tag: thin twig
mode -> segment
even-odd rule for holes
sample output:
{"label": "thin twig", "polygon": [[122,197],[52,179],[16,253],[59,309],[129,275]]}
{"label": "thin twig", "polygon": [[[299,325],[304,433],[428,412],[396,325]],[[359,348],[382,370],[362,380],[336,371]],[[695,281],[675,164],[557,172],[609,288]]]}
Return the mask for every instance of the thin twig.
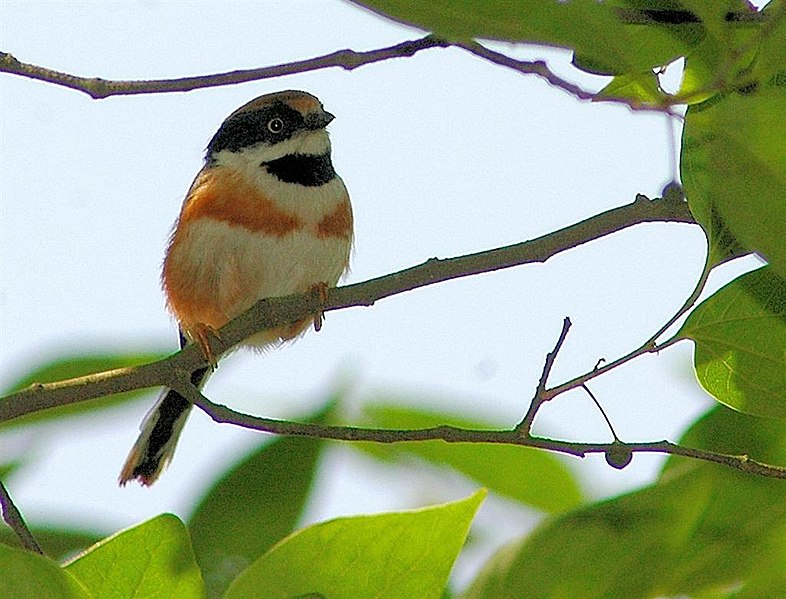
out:
{"label": "thin twig", "polygon": [[[653,353],[660,351],[682,339],[675,334],[669,339],[658,344],[657,340],[694,306],[706,285],[712,266],[709,253],[708,253],[701,273],[693,290],[678,310],[648,339],[639,347],[627,354],[602,366],[597,366],[593,370],[554,387],[545,390],[544,395],[550,398],[577,387],[644,354]],[[662,201],[675,201],[665,199]]]}
{"label": "thin twig", "polygon": [[351,70],[361,66],[394,58],[409,57],[425,49],[450,46],[447,42],[430,35],[420,39],[407,41],[388,47],[362,52],[346,49],[310,59],[266,67],[184,78],[133,81],[127,80],[110,80],[94,77],[82,77],[30,64],[22,63],[9,53],[0,52],[0,71],[46,82],[83,92],[95,99],[102,99],[110,96],[172,92],[182,92],[278,77],[333,67]]}
{"label": "thin twig", "polygon": [[572,324],[569,317],[565,317],[563,323],[562,329],[557,341],[552,351],[547,353],[544,364],[541,376],[534,395],[531,401],[528,409],[522,421],[517,425],[516,430],[523,436],[528,437],[535,417],[542,404],[550,399],[545,394],[547,384],[547,380],[555,362],[557,356],[566,339],[567,335]]}
{"label": "thin twig", "polygon": [[542,60],[529,61],[516,59],[486,47],[474,41],[456,42],[453,45],[461,48],[478,57],[503,67],[509,68],[523,74],[533,74],[546,80],[549,84],[566,92],[578,99],[586,101],[593,101],[596,97],[596,93],[585,90],[579,86],[558,76],[549,69],[547,63]]}
{"label": "thin twig", "polygon": [[581,386],[584,390],[590,397],[602,415],[613,437],[616,442],[621,442],[615,431],[613,426],[608,416],[599,401],[586,384],[582,384]]}
{"label": "thin twig", "polygon": [[253,430],[281,435],[306,437],[354,442],[395,443],[439,440],[451,443],[491,443],[532,447],[579,457],[591,454],[608,454],[622,450],[631,453],[659,453],[682,456],[723,465],[747,473],[786,480],[786,468],[757,461],[745,455],[734,455],[683,446],[666,441],[631,443],[590,443],[568,442],[538,437],[522,436],[518,430],[501,430],[467,429],[446,425],[422,429],[373,429],[361,427],[315,424],[279,420],[248,415],[210,401],[190,383],[182,379],[176,390],[201,409],[216,422],[230,424]]}
{"label": "thin twig", "polygon": [[454,44],[475,55],[494,64],[505,67],[526,75],[535,75],[542,78],[552,86],[566,92],[579,100],[597,102],[611,102],[625,105],[634,110],[651,111],[660,112],[672,117],[680,116],[673,109],[674,101],[668,96],[664,95],[658,103],[650,103],[612,96],[602,96],[595,92],[588,91],[554,73],[543,60],[536,60],[532,61],[515,59],[500,52],[495,51],[477,42],[459,42]]}
{"label": "thin twig", "polygon": [[17,536],[25,549],[44,555],[44,551],[38,543],[29,529],[22,515],[14,503],[4,483],[0,479],[0,506],[2,513],[3,520]]}
{"label": "thin twig", "polygon": [[[319,310],[325,312],[350,307],[371,306],[378,300],[437,283],[524,264],[542,262],[559,253],[640,223],[663,222],[696,223],[685,204],[637,198],[633,203],[613,209],[533,240],[473,254],[441,260],[434,258],[414,267],[366,281],[329,290],[324,303],[310,293],[264,299],[220,330],[220,336],[212,345],[217,356],[258,332],[305,318]],[[0,400],[0,423],[41,410],[133,390],[159,386],[169,386],[183,375],[206,365],[202,352],[195,344],[162,360],[137,367],[119,369],[58,382],[32,385]]]}

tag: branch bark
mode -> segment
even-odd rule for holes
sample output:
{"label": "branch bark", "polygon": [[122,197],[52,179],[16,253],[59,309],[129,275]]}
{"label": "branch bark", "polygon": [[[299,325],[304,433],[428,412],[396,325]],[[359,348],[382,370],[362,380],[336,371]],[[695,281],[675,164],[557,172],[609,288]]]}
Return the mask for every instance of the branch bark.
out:
{"label": "branch bark", "polygon": [[[533,447],[580,457],[595,453],[602,453],[614,464],[619,453],[654,452],[683,456],[724,465],[746,473],[786,479],[786,468],[762,463],[743,455],[731,455],[682,446],[666,441],[634,443],[576,443],[531,436],[519,430],[475,430],[444,426],[415,430],[386,430],[292,422],[247,415],[209,401],[190,383],[190,373],[206,364],[200,348],[192,345],[164,359],[138,367],[119,369],[54,383],[36,384],[0,400],[0,423],[44,409],[146,387],[165,386],[174,388],[218,422],[276,434],[338,440],[389,443],[440,440],[451,443],[497,443]],[[695,224],[685,202],[658,198],[653,201],[639,195],[634,202],[608,211],[536,239],[487,251],[442,260],[434,258],[420,265],[360,283],[330,289],[325,304],[313,293],[261,300],[248,311],[222,328],[213,348],[219,354],[259,331],[302,318],[321,310],[330,311],[355,306],[370,306],[380,299],[448,280],[534,262],[542,262],[559,253],[635,225],[648,222],[671,222]],[[541,389],[546,399],[553,397],[553,390]],[[565,323],[561,340],[567,332]]]}
{"label": "branch bark", "polygon": [[0,72],[14,74],[62,86],[85,93],[95,99],[103,99],[111,96],[173,92],[182,92],[278,77],[333,67],[352,70],[361,66],[395,58],[410,57],[422,50],[450,46],[447,42],[430,35],[420,39],[407,41],[389,47],[363,52],[346,49],[310,59],[266,67],[184,78],[133,81],[129,80],[109,80],[97,77],[82,77],[19,61],[11,54],[0,52]]}
{"label": "branch bark", "polygon": [[537,413],[543,403],[552,398],[546,396],[547,381],[559,353],[566,339],[572,323],[569,317],[565,317],[563,323],[562,329],[557,341],[553,350],[547,354],[544,362],[544,366],[534,395],[531,401],[528,409],[524,417],[516,427],[519,434],[526,437],[530,436],[531,428]]}
{"label": "branch bark", "polygon": [[[315,294],[306,294],[264,299],[221,329],[217,338],[210,340],[215,355],[222,354],[257,332],[313,315],[320,310],[324,312],[352,307],[371,306],[378,300],[444,281],[546,260],[554,255],[641,223],[660,222],[695,223],[685,202],[666,199],[651,200],[639,195],[634,202],[599,214],[578,223],[529,241],[448,259],[433,258],[419,265],[363,282],[330,289],[323,304]],[[145,365],[108,371],[59,382],[32,385],[0,400],[0,422],[7,421],[33,412],[128,391],[158,386],[177,387],[189,379],[191,372],[207,365],[199,347],[190,344],[184,349],[164,359]]]}
{"label": "branch bark", "polygon": [[[317,312],[372,305],[381,299],[444,281],[535,262],[542,262],[559,253],[635,225],[648,222],[695,223],[685,203],[661,199],[649,200],[641,196],[633,203],[604,212],[578,223],[533,240],[472,254],[446,259],[433,258],[417,266],[370,280],[329,290],[326,302],[322,303],[312,294],[263,299],[245,313],[223,327],[218,338],[212,339],[211,346],[216,355],[220,355],[257,332],[306,317]],[[196,369],[206,365],[202,352],[195,346],[188,347],[160,361],[137,367],[119,369],[59,382],[34,385],[0,400],[0,422],[40,410],[127,391],[156,386],[173,386]]]}
{"label": "branch bark", "polygon": [[44,555],[44,552],[29,529],[22,515],[14,503],[7,489],[2,481],[0,481],[0,511],[5,522],[18,537],[23,547],[28,550],[39,554]]}
{"label": "branch bark", "polygon": [[[555,87],[563,90],[580,100],[623,103],[633,109],[661,111],[674,116],[672,106],[685,103],[689,98],[677,96],[665,97],[657,104],[646,104],[620,98],[606,98],[581,88],[551,71],[545,61],[539,60],[532,61],[518,60],[484,46],[474,40],[449,42],[431,34],[419,39],[407,41],[387,47],[361,52],[345,49],[309,59],[271,66],[198,76],[169,79],[145,80],[110,80],[98,77],[83,77],[32,64],[22,62],[9,53],[0,51],[0,71],[54,84],[85,93],[95,99],[103,99],[111,96],[155,93],[182,92],[272,78],[334,67],[352,70],[361,66],[395,58],[406,58],[426,49],[454,47],[461,48],[489,62],[525,74],[537,75]],[[633,11],[618,11],[621,21],[640,25],[658,23],[663,24],[654,11]],[[766,22],[767,13],[749,11],[727,14],[730,21],[739,23]],[[671,20],[675,19],[674,11],[667,11]],[[777,19],[770,19],[768,24],[777,23]],[[690,16],[690,11],[681,11]],[[678,23],[670,21],[671,26]]]}
{"label": "branch bark", "polygon": [[726,454],[678,445],[665,440],[652,442],[627,443],[616,440],[611,443],[591,443],[569,442],[525,435],[516,429],[505,430],[464,429],[446,425],[423,429],[380,429],[292,422],[259,417],[241,413],[210,401],[193,385],[181,384],[177,390],[211,417],[215,422],[231,424],[258,431],[285,435],[358,442],[362,441],[388,444],[392,443],[437,440],[453,443],[486,443],[525,446],[581,457],[591,454],[617,455],[622,451],[633,453],[661,453],[682,456],[723,465],[747,473],[786,480],[786,468],[767,464],[754,460],[745,455]]}

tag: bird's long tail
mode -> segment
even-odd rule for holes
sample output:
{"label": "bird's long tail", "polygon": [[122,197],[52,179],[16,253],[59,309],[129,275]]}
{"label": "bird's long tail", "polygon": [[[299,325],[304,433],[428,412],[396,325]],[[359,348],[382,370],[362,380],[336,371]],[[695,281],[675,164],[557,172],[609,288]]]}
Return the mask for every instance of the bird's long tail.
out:
{"label": "bird's long tail", "polygon": [[[119,483],[122,487],[128,482],[135,479],[145,486],[153,485],[173,457],[176,444],[192,406],[190,402],[174,390],[165,389],[156,403],[142,423],[140,435],[129,453],[119,477]],[[209,368],[205,367],[192,373],[191,378],[192,384],[200,388],[205,384],[209,375]],[[181,347],[185,340],[181,339]]]}

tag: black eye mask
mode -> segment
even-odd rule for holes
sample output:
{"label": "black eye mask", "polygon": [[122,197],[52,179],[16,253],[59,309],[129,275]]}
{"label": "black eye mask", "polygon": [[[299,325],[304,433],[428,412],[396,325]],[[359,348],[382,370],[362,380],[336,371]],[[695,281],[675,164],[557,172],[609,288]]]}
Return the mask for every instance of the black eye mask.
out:
{"label": "black eye mask", "polygon": [[[261,143],[268,144],[274,144],[289,139],[296,133],[309,128],[301,114],[282,102],[276,102],[275,104],[251,111],[240,113],[229,118],[223,123],[208,145],[207,150],[208,157],[220,151],[225,150],[232,152],[238,152],[244,149]],[[268,125],[273,119],[281,119],[282,125],[279,130],[271,131]]]}

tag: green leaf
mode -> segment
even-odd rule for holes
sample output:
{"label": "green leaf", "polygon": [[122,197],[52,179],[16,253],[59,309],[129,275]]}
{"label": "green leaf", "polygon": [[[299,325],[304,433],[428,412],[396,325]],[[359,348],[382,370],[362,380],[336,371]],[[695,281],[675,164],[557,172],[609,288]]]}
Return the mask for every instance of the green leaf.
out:
{"label": "green leaf", "polygon": [[[717,37],[721,37],[725,34],[727,23],[726,15],[730,12],[749,12],[750,8],[746,4],[745,0],[680,0],[679,3],[681,9],[688,10],[697,16],[702,22],[710,35]],[[678,3],[671,3],[675,5]]]}
{"label": "green leaf", "polygon": [[658,104],[665,96],[660,90],[658,78],[652,70],[638,73],[631,73],[615,76],[612,81],[597,94],[597,98],[611,98],[627,100],[640,105],[651,104]]}
{"label": "green leaf", "polygon": [[775,275],[768,266],[739,277],[702,302],[690,315],[676,336],[682,338],[690,338],[695,342],[694,365],[699,381],[704,389],[725,405],[746,413],[771,417],[786,418],[786,281]]}
{"label": "green leaf", "polygon": [[[778,596],[786,586],[786,538],[783,533],[786,526],[786,516],[783,510],[783,481],[747,476],[728,469],[678,456],[670,456],[664,469],[664,479],[689,468],[713,471],[717,488],[730,487],[722,490],[714,506],[718,512],[708,512],[709,521],[704,529],[710,532],[727,531],[719,542],[728,544],[726,553],[716,538],[706,538],[706,546],[696,545],[697,562],[685,570],[683,588],[688,589],[690,580],[709,588],[711,580],[736,580],[743,583],[738,591],[723,596],[732,596],[736,599],[770,597]],[[750,416],[719,405],[698,420],[680,439],[680,444],[732,455],[748,455],[764,463],[786,465],[786,436],[782,422],[773,419]],[[722,554],[706,573],[699,559],[710,551]],[[704,559],[714,559],[707,554]]]}
{"label": "green leaf", "polygon": [[23,464],[22,460],[17,459],[4,462],[0,462],[0,480],[5,480],[13,473],[21,468]]}
{"label": "green leaf", "polygon": [[[760,24],[739,21],[727,18],[727,14],[752,14],[741,0],[721,0],[710,3],[712,7],[704,16],[702,21],[707,32],[703,40],[692,49],[686,60],[680,94],[690,105],[707,100],[719,91],[732,89],[751,82],[749,68],[758,51],[758,44],[763,28]],[[705,3],[701,0],[691,2],[696,11],[701,11]]]}
{"label": "green leaf", "polygon": [[[202,569],[209,597],[218,597],[238,574],[273,545],[294,530],[309,495],[324,441],[303,437],[280,437],[264,444],[239,462],[212,487],[198,504],[189,520],[189,527],[197,560]],[[307,421],[323,423],[336,405],[333,401]]]}
{"label": "green leaf", "polygon": [[781,85],[786,84],[786,4],[781,0],[773,0],[761,11],[768,17],[768,22],[763,29],[763,36],[753,71],[753,77],[766,81],[775,76],[779,76],[781,80]]}
{"label": "green leaf", "polygon": [[195,560],[186,528],[178,518],[171,514],[163,514],[146,522],[118,533],[98,543],[65,567],[66,571],[74,576],[96,597],[115,599],[146,597],[176,597],[180,599],[203,598],[204,590],[201,575]]}
{"label": "green leaf", "polygon": [[[750,251],[758,252],[765,256],[779,276],[786,278],[786,244],[784,240],[786,217],[786,139],[786,86],[760,85],[726,95],[689,108],[685,121],[681,168],[682,178],[691,210],[708,235],[714,263],[728,256],[728,239]],[[724,239],[718,236],[719,231],[724,232]]]}
{"label": "green leaf", "polygon": [[[65,380],[99,372],[145,364],[162,358],[165,354],[151,352],[147,353],[78,355],[59,358],[46,363],[21,376],[17,382],[4,391],[3,395],[15,392],[36,383],[44,383]],[[131,400],[150,391],[145,389],[71,404],[23,416],[0,424],[0,429],[14,427],[102,410]]]}
{"label": "green leaf", "polygon": [[689,14],[682,20],[664,16],[658,19],[652,9],[663,7],[663,2],[620,1],[615,2],[535,0],[527,2],[512,2],[508,0],[433,0],[426,2],[419,0],[365,0],[357,3],[398,21],[432,31],[444,38],[465,40],[479,38],[525,42],[563,47],[576,50],[577,65],[588,71],[617,74],[640,71],[667,64],[685,53],[702,39],[704,32],[702,24]]}
{"label": "green leaf", "polygon": [[453,563],[461,549],[475,513],[485,495],[484,489],[461,501],[410,511],[338,519],[312,526],[293,534],[275,546],[237,578],[226,593],[225,599],[262,599],[302,597],[327,597],[331,599],[355,599],[361,597],[373,597],[377,599],[437,599],[441,597]]}
{"label": "green leaf", "polygon": [[77,579],[64,570],[54,561],[38,554],[0,544],[0,597],[7,598],[64,599],[92,599],[92,595],[80,583]]}
{"label": "green leaf", "polygon": [[[404,459],[419,458],[435,465],[455,469],[493,491],[532,507],[551,513],[556,513],[573,508],[582,501],[582,495],[577,481],[563,461],[548,453],[530,448],[496,444],[462,443],[447,443],[440,441],[383,445],[367,443],[353,444],[352,448],[361,449],[381,459]],[[392,404],[380,403],[366,406],[364,425],[376,427],[418,429],[448,424],[467,429],[493,429],[489,423],[474,421],[452,415],[442,414],[401,407]]]}
{"label": "green leaf", "polygon": [[[680,440],[680,444],[732,455],[747,455],[761,462],[786,465],[786,442],[783,431],[783,423],[776,419],[753,416],[729,409],[722,405],[718,405],[700,418],[688,429]],[[664,473],[671,469],[688,465],[695,467],[701,463],[684,457],[670,455],[663,469]]]}
{"label": "green leaf", "polygon": [[[783,500],[784,481],[742,474],[727,467],[681,458],[677,468],[669,468],[656,485],[592,505],[548,521],[530,536],[503,549],[489,564],[461,598],[470,599],[579,597],[586,599],[617,597],[633,598],[666,597],[778,597],[786,586],[786,504]],[[773,421],[761,428],[762,420],[721,409],[722,423],[713,414],[687,435],[693,441],[709,440],[716,450],[735,453],[743,448],[769,447],[764,457],[786,457],[786,429]],[[734,430],[731,444],[722,435]]]}

